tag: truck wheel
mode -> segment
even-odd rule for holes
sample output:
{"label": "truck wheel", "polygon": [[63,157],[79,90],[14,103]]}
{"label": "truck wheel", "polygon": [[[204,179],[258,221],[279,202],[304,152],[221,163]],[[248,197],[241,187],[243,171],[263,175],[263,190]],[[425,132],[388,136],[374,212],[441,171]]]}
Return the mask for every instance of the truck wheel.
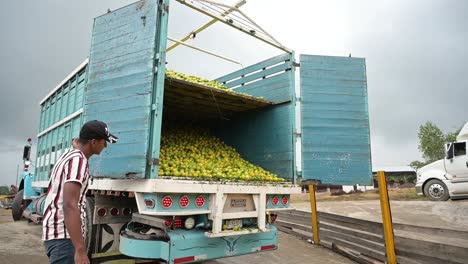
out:
{"label": "truck wheel", "polygon": [[445,184],[441,181],[440,180],[432,179],[425,184],[424,189],[424,193],[430,200],[435,201],[445,201],[449,199],[450,198],[448,189]]}
{"label": "truck wheel", "polygon": [[23,202],[23,196],[24,190],[20,190],[15,196],[12,205],[12,216],[14,221],[18,221],[21,220],[24,209]]}

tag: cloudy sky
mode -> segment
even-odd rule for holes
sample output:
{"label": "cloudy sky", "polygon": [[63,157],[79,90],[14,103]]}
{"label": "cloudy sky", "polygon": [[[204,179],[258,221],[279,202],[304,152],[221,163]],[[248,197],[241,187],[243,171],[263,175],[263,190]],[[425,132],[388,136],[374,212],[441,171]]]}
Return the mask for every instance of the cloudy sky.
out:
{"label": "cloudy sky", "polygon": [[[358,1],[338,0],[314,0],[292,1],[248,0],[242,9],[252,18],[284,45],[294,50],[298,54],[326,55],[364,57],[367,62],[367,69],[373,167],[400,166],[421,158],[419,151],[417,134],[419,125],[429,120],[435,123],[445,132],[453,131],[467,121],[468,105],[468,49],[468,0],[362,0]],[[0,185],[15,183],[17,167],[21,162],[22,148],[28,137],[36,138],[38,130],[39,109],[38,102],[88,56],[92,23],[94,17],[132,2],[123,0],[41,1],[4,1],[0,10],[0,94]],[[277,50],[259,45],[250,45],[251,40],[221,25],[209,29],[202,40],[193,40],[194,44],[239,60],[245,65],[252,63],[259,57],[278,54]],[[171,12],[170,36],[181,37],[206,21],[177,4],[172,3]],[[211,78],[219,76],[219,69],[227,70],[237,66],[218,61],[222,66],[211,72],[210,67],[199,68],[196,60],[191,63],[183,62],[180,58],[188,51],[181,49],[180,56],[167,57],[176,70]],[[212,59],[201,58],[205,64]]]}

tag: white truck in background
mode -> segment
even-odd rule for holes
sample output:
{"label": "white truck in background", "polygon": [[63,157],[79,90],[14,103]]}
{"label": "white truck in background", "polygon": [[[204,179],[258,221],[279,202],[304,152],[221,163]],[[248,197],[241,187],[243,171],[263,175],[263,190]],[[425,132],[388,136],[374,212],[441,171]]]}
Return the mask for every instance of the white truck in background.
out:
{"label": "white truck in background", "polygon": [[423,167],[417,170],[417,177],[416,190],[419,195],[423,195],[434,201],[444,201],[450,199],[468,198],[468,158],[466,148],[468,137],[468,121],[461,130],[456,139],[456,142],[448,143],[445,146],[446,153],[445,158],[434,162]]}

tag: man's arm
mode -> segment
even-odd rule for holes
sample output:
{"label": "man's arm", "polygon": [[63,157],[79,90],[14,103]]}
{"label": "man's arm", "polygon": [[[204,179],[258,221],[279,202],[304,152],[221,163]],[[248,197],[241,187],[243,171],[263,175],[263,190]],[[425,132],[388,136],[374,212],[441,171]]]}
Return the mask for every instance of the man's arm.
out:
{"label": "man's arm", "polygon": [[65,182],[64,186],[63,195],[63,203],[64,219],[66,227],[71,239],[75,249],[75,263],[78,264],[84,263],[88,264],[90,262],[87,256],[87,251],[84,242],[81,230],[81,224],[80,209],[78,208],[78,204],[80,195],[81,185],[77,182]]}

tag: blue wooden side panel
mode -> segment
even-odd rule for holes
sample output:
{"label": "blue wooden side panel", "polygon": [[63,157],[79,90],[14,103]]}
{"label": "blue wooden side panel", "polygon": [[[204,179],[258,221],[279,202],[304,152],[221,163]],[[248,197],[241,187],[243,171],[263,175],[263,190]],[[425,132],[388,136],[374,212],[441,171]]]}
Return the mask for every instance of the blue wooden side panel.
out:
{"label": "blue wooden side panel", "polygon": [[321,180],[325,184],[332,184],[349,185],[358,184],[367,185],[372,183],[370,143],[365,59],[359,58],[301,55],[300,60],[301,91],[302,155],[303,179]]}
{"label": "blue wooden side panel", "polygon": [[293,55],[286,53],[247,67],[245,68],[216,79],[216,81],[223,83],[226,86],[233,89],[238,92],[244,93],[259,97],[264,97],[264,99],[277,103],[293,101],[294,95],[294,77],[292,73],[294,70],[292,66],[294,59]]}
{"label": "blue wooden side panel", "polygon": [[155,1],[140,1],[95,19],[93,31],[89,62],[88,83],[86,94],[85,121],[97,119],[107,123],[111,132],[119,138],[119,143],[109,146],[99,155],[90,160],[90,167],[94,176],[103,177],[122,178],[130,174],[134,177],[143,178],[145,174],[150,128],[150,118],[153,77],[153,66],[155,42],[157,7]]}
{"label": "blue wooden side panel", "polygon": [[[229,145],[235,147],[242,157],[250,162],[278,175],[283,178],[290,180],[295,179],[295,172],[294,153],[295,149],[294,120],[294,78],[293,55],[285,54],[248,67],[242,70],[217,79],[229,87],[229,83],[240,83],[239,78],[249,78],[248,76],[256,75],[259,79],[234,89],[237,91],[256,96],[262,96],[267,100],[279,103],[273,106],[255,111],[248,112],[218,126],[216,134]],[[279,65],[287,65],[288,67],[277,67],[278,71],[263,78],[262,72]]]}
{"label": "blue wooden side panel", "polygon": [[41,105],[41,109],[38,141],[36,153],[36,165],[34,181],[46,181],[49,179],[50,171],[56,160],[65,148],[71,147],[72,139],[78,137],[81,126],[83,122],[83,115],[79,114],[71,115],[83,109],[87,76],[86,65],[83,67],[77,70],[76,74],[72,75],[64,84],[49,95]]}

